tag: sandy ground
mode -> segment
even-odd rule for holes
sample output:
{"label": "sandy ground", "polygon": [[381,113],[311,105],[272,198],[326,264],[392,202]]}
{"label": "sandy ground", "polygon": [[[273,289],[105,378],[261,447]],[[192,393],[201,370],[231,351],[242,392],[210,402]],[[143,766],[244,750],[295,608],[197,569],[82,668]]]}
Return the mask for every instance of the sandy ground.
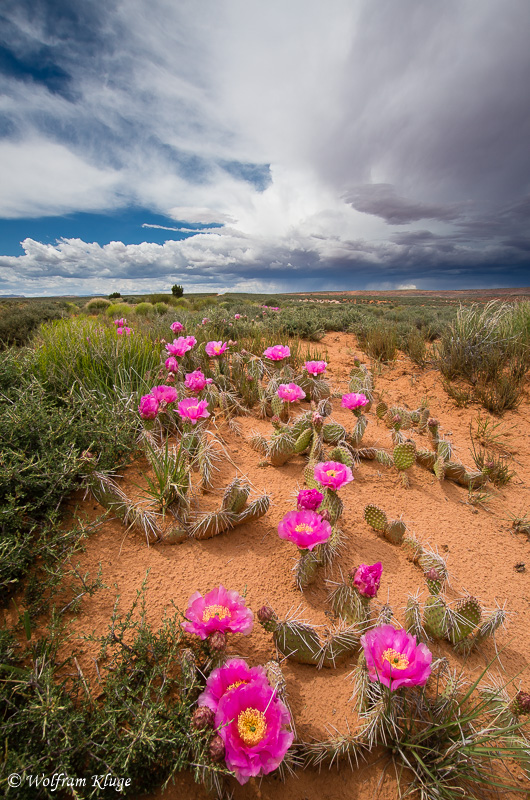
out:
{"label": "sandy ground", "polygon": [[[432,473],[418,465],[411,468],[411,488],[403,489],[395,470],[365,460],[354,470],[355,480],[340,492],[345,508],[340,527],[346,534],[347,546],[327,575],[322,574],[303,594],[295,588],[291,570],[297,553],[293,545],[277,537],[277,524],[286,512],[294,508],[296,494],[303,485],[304,458],[298,455],[282,467],[259,467],[261,457],[247,444],[251,430],[260,430],[270,436],[271,422],[250,417],[240,417],[241,435],[237,436],[225,426],[219,428],[229,457],[223,460],[215,479],[216,489],[197,499],[203,509],[219,505],[224,486],[238,473],[248,479],[259,493],[271,494],[271,508],[264,518],[203,542],[190,540],[178,547],[148,546],[140,534],[126,531],[118,521],[106,521],[88,542],[86,551],[80,558],[82,568],[95,575],[101,562],[103,580],[108,587],[85,601],[80,614],[71,620],[75,632],[106,632],[117,590],[124,610],[130,606],[149,569],[148,618],[157,626],[165,612],[172,613],[172,603],[185,610],[189,596],[198,589],[203,594],[219,584],[246,594],[248,604],[255,612],[266,602],[280,615],[299,607],[303,617],[323,626],[329,621],[328,581],[362,563],[383,562],[383,577],[378,600],[390,603],[399,620],[408,595],[424,585],[420,572],[399,549],[380,537],[362,519],[365,505],[372,501],[383,507],[392,519],[402,515],[411,531],[446,557],[451,575],[450,597],[466,591],[479,597],[486,608],[505,603],[511,613],[507,629],[498,636],[506,677],[525,670],[520,681],[530,689],[530,543],[525,535],[513,534],[510,516],[529,510],[530,408],[527,396],[517,411],[508,413],[502,418],[503,441],[513,454],[510,463],[517,474],[507,486],[498,490],[488,485],[489,501],[485,509],[468,504],[468,490],[449,481],[439,482]],[[270,776],[241,787],[233,780],[236,800],[267,799],[288,800],[389,800],[398,796],[393,766],[383,757],[356,770],[303,771],[283,784]],[[342,732],[356,724],[350,701],[352,661],[332,671],[284,662],[290,703],[300,738],[307,741],[326,737],[332,728]],[[413,409],[427,396],[432,414],[441,421],[441,431],[453,444],[456,457],[472,467],[470,425],[475,425],[479,406],[458,409],[442,390],[439,372],[431,368],[421,370],[404,356],[391,365],[375,371],[376,393],[383,393],[386,401]],[[370,365],[350,334],[329,333],[321,343],[329,364],[327,375],[334,391],[345,391],[355,356]],[[276,655],[271,636],[256,624],[250,636],[232,636],[229,649],[255,665]],[[189,775],[182,775],[163,793],[164,800],[208,797]],[[371,411],[363,444],[391,448],[390,430]],[[466,661],[470,675],[477,674],[496,653],[490,642]],[[354,417],[334,398],[332,417],[352,429]],[[126,489],[139,479],[143,465],[126,470],[123,481]],[[94,669],[89,644],[81,643],[83,670]],[[103,510],[93,501],[82,502],[80,511],[93,518]],[[435,643],[432,648],[435,655],[452,654],[449,648]],[[413,433],[419,445],[428,446],[427,437]],[[522,563],[524,571],[514,569]]]}

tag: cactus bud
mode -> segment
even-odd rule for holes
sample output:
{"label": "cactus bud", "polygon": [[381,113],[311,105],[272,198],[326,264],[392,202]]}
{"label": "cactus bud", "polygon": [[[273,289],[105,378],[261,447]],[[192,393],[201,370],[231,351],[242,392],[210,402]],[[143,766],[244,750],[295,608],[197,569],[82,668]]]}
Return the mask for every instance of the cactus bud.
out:
{"label": "cactus bud", "polygon": [[530,714],[530,693],[519,691],[511,703],[509,707],[511,712],[517,717]]}
{"label": "cactus bud", "polygon": [[427,426],[432,429],[438,428],[440,423],[438,419],[434,418],[429,418],[427,422]]}
{"label": "cactus bud", "polygon": [[323,423],[323,419],[322,415],[315,411],[312,415],[312,424],[317,431],[321,429]]}
{"label": "cactus bud", "polygon": [[321,517],[323,521],[329,522],[331,521],[331,517],[329,509],[325,508],[323,510],[318,512]]}
{"label": "cactus bud", "polygon": [[193,712],[191,720],[191,726],[198,730],[203,730],[214,727],[215,715],[213,710],[206,706],[200,706]]}
{"label": "cactus bud", "polygon": [[392,425],[396,426],[397,425],[401,425],[402,421],[402,417],[398,414],[395,414],[392,418]]}
{"label": "cactus bud", "polygon": [[442,575],[433,567],[424,574],[427,585],[429,591],[431,595],[438,595],[441,589],[444,579]]}
{"label": "cactus bud", "polygon": [[223,741],[221,737],[217,734],[215,734],[212,739],[209,746],[209,751],[210,759],[216,763],[222,761],[225,755],[225,746]]}
{"label": "cactus bud", "polygon": [[217,652],[223,652],[226,648],[226,636],[224,632],[218,630],[212,632],[208,638],[208,643],[211,650]]}
{"label": "cactus bud", "polygon": [[276,621],[276,616],[272,608],[269,606],[264,605],[258,610],[257,615],[259,622],[264,624]]}

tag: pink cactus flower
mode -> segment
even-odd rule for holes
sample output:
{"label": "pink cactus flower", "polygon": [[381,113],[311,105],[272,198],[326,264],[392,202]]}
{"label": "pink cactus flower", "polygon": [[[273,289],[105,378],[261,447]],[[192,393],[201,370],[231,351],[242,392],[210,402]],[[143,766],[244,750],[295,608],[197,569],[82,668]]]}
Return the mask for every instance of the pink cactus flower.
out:
{"label": "pink cactus flower", "polygon": [[116,330],[117,335],[121,335],[130,336],[133,331],[133,329],[129,327],[125,326],[126,327],[118,327]]}
{"label": "pink cactus flower", "polygon": [[288,346],[280,345],[276,345],[266,349],[263,353],[263,355],[271,360],[276,361],[280,361],[289,357],[290,357],[290,349]]}
{"label": "pink cactus flower", "polygon": [[321,492],[315,489],[306,489],[299,492],[297,498],[297,504],[298,510],[316,511],[321,504],[324,498]]}
{"label": "pink cactus flower", "polygon": [[125,326],[127,322],[126,318],[121,318],[113,321],[113,324],[119,327],[121,327]]}
{"label": "pink cactus flower", "polygon": [[234,691],[227,691],[219,702],[215,718],[215,724],[225,745],[225,761],[228,768],[233,771],[238,782],[243,785],[252,777],[268,774],[276,769],[282,761],[294,738],[293,733],[284,729],[290,722],[290,715],[285,705],[276,697],[275,690],[259,681],[253,681],[247,685],[243,685]]}
{"label": "pink cactus flower", "polygon": [[357,590],[362,596],[370,598],[375,597],[379,589],[383,567],[381,561],[373,565],[361,564],[357,569],[351,573],[354,585]]}
{"label": "pink cactus flower", "polygon": [[190,420],[193,426],[201,419],[205,419],[211,415],[207,410],[208,402],[204,400],[199,401],[194,398],[188,398],[179,402],[177,408],[179,414],[183,420]]}
{"label": "pink cactus flower", "polygon": [[226,350],[228,346],[227,342],[217,341],[211,341],[206,344],[205,349],[206,354],[210,357],[217,357],[222,355]]}
{"label": "pink cactus flower", "polygon": [[369,401],[365,395],[360,393],[350,393],[342,395],[341,407],[346,408],[353,411],[364,406],[368,405]]}
{"label": "pink cactus flower", "polygon": [[178,362],[174,356],[170,356],[165,362],[165,367],[168,371],[173,372],[177,372],[179,368]]}
{"label": "pink cactus flower", "polygon": [[181,623],[184,630],[188,633],[197,635],[202,641],[215,631],[249,634],[253,626],[253,612],[247,608],[242,597],[236,591],[229,591],[221,585],[207,593],[204,597],[197,591],[190,597],[185,622]]}
{"label": "pink cactus flower", "polygon": [[203,326],[209,323],[210,321],[210,319],[208,318],[203,318],[202,323],[201,323]]}
{"label": "pink cactus flower", "polygon": [[314,476],[316,480],[320,482],[322,486],[329,488],[336,491],[345,485],[354,480],[351,469],[342,463],[330,461],[328,462],[322,462],[316,465],[314,469]]}
{"label": "pink cactus flower", "polygon": [[204,389],[207,384],[212,382],[212,379],[207,379],[204,375],[201,370],[196,370],[193,372],[185,375],[185,387],[189,390],[196,393],[200,392]]}
{"label": "pink cactus flower", "polygon": [[154,386],[151,390],[151,394],[159,403],[163,402],[167,404],[173,403],[177,400],[178,396],[177,390],[174,387],[163,384],[165,385]]}
{"label": "pink cactus flower", "polygon": [[173,332],[175,333],[179,333],[184,330],[184,326],[180,321],[176,321],[172,323],[170,327]]}
{"label": "pink cactus flower", "polygon": [[187,337],[180,337],[172,342],[174,343],[168,343],[165,348],[171,356],[182,357],[187,352],[193,348],[196,343],[196,339],[192,336]]}
{"label": "pink cactus flower", "polygon": [[369,677],[372,682],[380,682],[394,691],[404,686],[423,686],[429,678],[431,671],[432,654],[424,643],[417,644],[414,636],[409,634],[403,629],[396,630],[392,625],[384,625],[370,630],[362,636],[360,640],[364,650]]}
{"label": "pink cactus flower", "polygon": [[140,402],[138,409],[140,415],[142,419],[153,419],[157,416],[159,408],[159,401],[151,394],[147,394],[149,395],[142,396]]}
{"label": "pink cactus flower", "polygon": [[291,511],[286,514],[280,522],[278,526],[278,534],[280,538],[288,540],[296,544],[299,549],[306,549],[311,550],[317,545],[328,540],[332,531],[330,523],[322,519],[321,515],[309,510],[303,510],[301,511]]}
{"label": "pink cactus flower", "polygon": [[235,320],[239,320],[241,318],[241,314],[235,314],[234,317]]}
{"label": "pink cactus flower", "polygon": [[327,362],[323,361],[308,361],[304,363],[304,367],[309,374],[316,375],[322,374],[326,370],[327,366]]}
{"label": "pink cactus flower", "polygon": [[254,681],[259,681],[268,686],[268,680],[264,668],[260,666],[250,668],[243,659],[234,658],[226,662],[223,666],[212,671],[207,679],[205,689],[199,696],[196,703],[200,706],[206,706],[216,713],[221,698],[228,692],[240,686],[249,684]]}
{"label": "pink cactus flower", "polygon": [[293,383],[281,384],[276,393],[282,401],[291,403],[296,402],[305,398],[306,394],[297,384]]}

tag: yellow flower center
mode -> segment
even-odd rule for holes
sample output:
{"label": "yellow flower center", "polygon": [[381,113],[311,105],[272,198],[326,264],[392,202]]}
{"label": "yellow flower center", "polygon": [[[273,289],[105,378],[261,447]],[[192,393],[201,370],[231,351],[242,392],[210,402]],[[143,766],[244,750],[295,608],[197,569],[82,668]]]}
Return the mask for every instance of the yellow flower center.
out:
{"label": "yellow flower center", "polygon": [[231,616],[230,610],[226,607],[218,605],[211,605],[205,607],[202,620],[203,622],[207,622],[213,618],[223,619]]}
{"label": "yellow flower center", "polygon": [[267,727],[264,713],[254,708],[247,708],[239,714],[237,722],[238,732],[241,738],[246,745],[251,746],[257,745],[261,742],[265,735]]}
{"label": "yellow flower center", "polygon": [[227,692],[241,685],[245,685],[249,682],[245,680],[240,680],[235,682],[227,687],[226,692]]}
{"label": "yellow flower center", "polygon": [[330,470],[326,471],[326,474],[331,477],[335,477],[338,473],[337,471],[332,469],[333,470]]}
{"label": "yellow flower center", "polygon": [[311,525],[307,524],[301,524],[295,527],[295,532],[300,533],[312,533],[313,529]]}
{"label": "yellow flower center", "polygon": [[406,669],[409,665],[409,659],[403,654],[391,648],[390,648],[383,652],[382,657],[382,661],[388,661],[393,668],[400,670]]}

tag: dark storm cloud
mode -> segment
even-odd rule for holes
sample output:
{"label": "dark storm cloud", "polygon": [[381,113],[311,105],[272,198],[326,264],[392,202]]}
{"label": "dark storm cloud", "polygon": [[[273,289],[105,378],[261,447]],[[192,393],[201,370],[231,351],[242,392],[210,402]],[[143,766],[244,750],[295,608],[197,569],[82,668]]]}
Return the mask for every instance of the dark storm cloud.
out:
{"label": "dark storm cloud", "polygon": [[11,219],[138,207],[161,212],[171,219],[228,223],[221,234],[203,233],[182,242],[101,245],[86,235],[47,246],[26,238],[24,257],[0,258],[5,279],[22,291],[25,278],[35,286],[88,281],[167,281],[179,270],[188,270],[196,284],[225,286],[228,281],[295,288],[303,282],[341,288],[380,284],[464,282],[468,285],[519,280],[529,266],[530,111],[527,96],[530,83],[529,0],[448,0],[443,3],[420,3],[415,0],[334,0],[333,13],[319,0],[202,2],[200,15],[195,0],[5,0],[1,3],[4,63],[0,149],[0,216]]}
{"label": "dark storm cloud", "polygon": [[437,219],[441,221],[452,221],[458,216],[456,210],[426,203],[418,203],[397,195],[394,187],[389,184],[368,184],[357,187],[354,191],[345,196],[345,200],[357,210],[380,217],[390,224],[402,225],[423,219]]}

